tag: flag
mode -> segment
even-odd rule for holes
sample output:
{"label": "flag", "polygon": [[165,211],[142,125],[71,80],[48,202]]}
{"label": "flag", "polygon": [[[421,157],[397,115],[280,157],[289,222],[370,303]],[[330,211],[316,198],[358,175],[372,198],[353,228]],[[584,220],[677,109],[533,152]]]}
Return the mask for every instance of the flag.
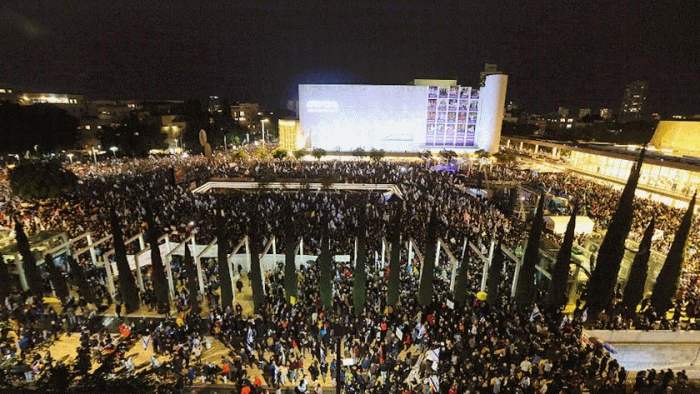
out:
{"label": "flag", "polygon": [[530,316],[530,322],[531,322],[538,318],[542,316],[542,315],[536,303]]}

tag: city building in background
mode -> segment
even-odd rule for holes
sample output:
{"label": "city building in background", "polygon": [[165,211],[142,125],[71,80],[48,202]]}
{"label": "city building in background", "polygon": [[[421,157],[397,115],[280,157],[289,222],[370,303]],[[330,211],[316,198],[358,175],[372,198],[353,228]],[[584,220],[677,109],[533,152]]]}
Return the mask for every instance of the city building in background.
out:
{"label": "city building in background", "polygon": [[209,96],[208,99],[208,103],[207,110],[210,114],[214,115],[218,114],[222,114],[224,113],[224,109],[225,107],[222,99],[218,96]]}
{"label": "city building in background", "polygon": [[87,103],[84,96],[71,94],[59,93],[41,93],[19,92],[15,92],[15,99],[17,104],[21,105],[50,104],[55,106],[64,110],[72,116],[79,119],[87,114],[88,110]]}
{"label": "city building in background", "polygon": [[306,142],[303,134],[300,129],[299,121],[295,119],[278,119],[279,145],[280,148],[290,152],[306,147]]}
{"label": "city building in background", "polygon": [[617,120],[619,123],[623,123],[635,121],[639,121],[645,119],[646,104],[648,93],[648,83],[645,81],[638,80],[630,83],[626,86]]}
{"label": "city building in background", "polygon": [[497,64],[487,63],[485,63],[484,68],[484,69],[480,74],[480,86],[484,86],[486,81],[486,77],[489,75],[498,74],[502,73],[498,70],[498,68]]}
{"label": "city building in background", "polygon": [[305,84],[299,85],[299,117],[302,132],[309,140],[312,147],[335,151],[350,151],[358,148],[367,149],[382,149],[392,152],[414,152],[427,149],[438,150],[448,149],[469,151],[482,149],[491,152],[497,152],[504,114],[504,107],[508,76],[504,74],[491,74],[486,77],[484,86],[479,89],[457,85],[455,80],[435,81],[417,80],[415,85],[339,85]]}
{"label": "city building in background", "polygon": [[613,115],[611,110],[612,109],[603,107],[599,109],[599,116],[603,121],[607,121],[611,120]]}
{"label": "city building in background", "polygon": [[248,128],[253,125],[255,120],[258,116],[257,114],[262,110],[259,103],[245,102],[233,104],[230,107],[231,116],[241,127]]}
{"label": "city building in background", "polygon": [[[650,145],[663,152],[679,156],[684,156],[700,158],[700,121],[677,121],[660,121],[657,126],[653,136],[650,142]],[[700,182],[697,186],[700,187]]]}

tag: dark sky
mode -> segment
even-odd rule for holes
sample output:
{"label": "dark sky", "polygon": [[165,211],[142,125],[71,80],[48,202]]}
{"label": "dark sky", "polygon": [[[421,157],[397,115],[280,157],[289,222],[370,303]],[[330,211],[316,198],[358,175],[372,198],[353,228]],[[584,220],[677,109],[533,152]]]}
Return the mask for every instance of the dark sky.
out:
{"label": "dark sky", "polygon": [[254,99],[274,106],[296,96],[297,82],[372,83],[406,83],[415,77],[458,78],[462,84],[475,85],[484,62],[493,62],[510,75],[508,96],[533,111],[554,111],[558,105],[618,107],[624,85],[634,79],[649,79],[651,111],[700,113],[700,7],[697,1],[462,1],[456,2],[407,0],[392,2],[355,0],[335,1],[137,1],[93,0],[61,1],[5,0],[0,3],[0,82],[26,89],[82,93],[94,98],[191,98],[216,94],[234,99]]}

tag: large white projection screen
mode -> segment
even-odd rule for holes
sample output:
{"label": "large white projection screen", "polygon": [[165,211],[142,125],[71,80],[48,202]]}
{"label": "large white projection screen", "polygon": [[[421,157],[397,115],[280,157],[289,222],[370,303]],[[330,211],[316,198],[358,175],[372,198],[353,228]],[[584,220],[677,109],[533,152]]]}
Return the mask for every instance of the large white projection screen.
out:
{"label": "large white projection screen", "polygon": [[422,150],[425,142],[427,93],[427,86],[393,85],[307,85],[299,85],[299,113],[301,129],[309,139],[313,147],[333,151],[349,151],[357,148],[370,149],[381,149],[394,152]]}

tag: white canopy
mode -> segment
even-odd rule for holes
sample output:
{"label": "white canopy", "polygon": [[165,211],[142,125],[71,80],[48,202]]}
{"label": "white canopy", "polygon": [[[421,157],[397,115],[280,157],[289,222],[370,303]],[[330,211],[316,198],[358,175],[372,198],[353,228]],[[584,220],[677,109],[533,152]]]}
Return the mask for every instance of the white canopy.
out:
{"label": "white canopy", "polygon": [[[556,234],[564,234],[566,230],[570,217],[571,216],[545,216],[544,220],[546,229]],[[594,227],[594,223],[588,216],[577,216],[576,219],[575,234],[589,234],[593,232]]]}

